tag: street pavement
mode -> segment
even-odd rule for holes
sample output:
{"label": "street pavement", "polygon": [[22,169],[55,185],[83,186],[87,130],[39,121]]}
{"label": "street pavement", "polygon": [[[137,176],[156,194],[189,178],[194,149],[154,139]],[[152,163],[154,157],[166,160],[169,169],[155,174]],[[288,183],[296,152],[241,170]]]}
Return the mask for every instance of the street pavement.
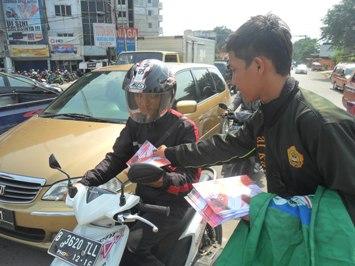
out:
{"label": "street pavement", "polygon": [[[32,266],[49,265],[52,258],[44,251],[29,247],[9,241],[9,240],[0,239],[0,256],[1,260],[0,265],[5,266],[9,265],[24,266]],[[310,90],[326,98],[341,108],[343,108],[341,100],[342,95],[341,92],[331,90],[331,84],[327,76],[320,72],[313,72],[309,71],[307,75],[297,74],[291,74],[299,81],[302,88]],[[237,221],[231,221],[223,224],[223,243],[225,244],[237,224]],[[266,181],[262,180],[264,190],[266,186]]]}

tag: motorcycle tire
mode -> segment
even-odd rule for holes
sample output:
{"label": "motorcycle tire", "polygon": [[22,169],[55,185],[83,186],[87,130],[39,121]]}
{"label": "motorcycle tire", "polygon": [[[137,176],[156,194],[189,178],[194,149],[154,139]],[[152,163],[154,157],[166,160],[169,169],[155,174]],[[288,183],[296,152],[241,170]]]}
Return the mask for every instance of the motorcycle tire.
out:
{"label": "motorcycle tire", "polygon": [[[222,240],[223,234],[222,225],[219,225],[214,228],[212,229],[215,231],[216,239],[215,239],[217,243],[221,245],[222,244]],[[209,226],[208,224],[207,226]]]}

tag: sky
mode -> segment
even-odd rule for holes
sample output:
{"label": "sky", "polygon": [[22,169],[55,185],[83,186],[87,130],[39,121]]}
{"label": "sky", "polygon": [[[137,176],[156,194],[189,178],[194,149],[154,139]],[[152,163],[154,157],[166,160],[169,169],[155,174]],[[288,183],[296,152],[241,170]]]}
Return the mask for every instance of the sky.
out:
{"label": "sky", "polygon": [[303,37],[296,35],[306,35],[312,38],[320,38],[321,34],[322,20],[327,13],[328,9],[332,8],[335,4],[339,4],[342,0],[243,0],[213,0],[161,0],[163,7],[160,13],[163,17],[161,25],[163,29],[163,35],[167,36],[174,35],[182,35],[185,29],[198,30],[211,30],[217,26],[225,26],[234,31],[252,16],[271,12],[277,15],[287,23],[291,30],[293,37],[293,42]]}

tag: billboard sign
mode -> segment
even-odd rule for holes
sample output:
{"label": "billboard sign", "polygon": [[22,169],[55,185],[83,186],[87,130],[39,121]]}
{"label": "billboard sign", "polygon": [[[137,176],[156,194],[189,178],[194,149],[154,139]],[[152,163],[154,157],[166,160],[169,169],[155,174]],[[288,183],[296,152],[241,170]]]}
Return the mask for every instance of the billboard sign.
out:
{"label": "billboard sign", "polygon": [[94,42],[96,47],[97,46],[106,48],[109,47],[116,47],[116,31],[115,26],[114,24],[102,23],[93,23]]}
{"label": "billboard sign", "polygon": [[44,7],[41,3],[42,0],[2,0],[3,4],[3,8],[6,28],[10,44],[45,44],[42,26],[42,18],[41,14],[44,9]]}

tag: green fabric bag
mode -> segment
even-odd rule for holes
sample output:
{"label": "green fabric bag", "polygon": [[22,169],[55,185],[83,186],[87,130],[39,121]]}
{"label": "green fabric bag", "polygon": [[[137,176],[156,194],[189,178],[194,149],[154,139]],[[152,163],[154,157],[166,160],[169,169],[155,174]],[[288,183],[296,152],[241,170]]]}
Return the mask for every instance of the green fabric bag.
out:
{"label": "green fabric bag", "polygon": [[269,193],[261,193],[252,199],[250,209],[250,225],[243,221],[238,224],[217,262],[217,266],[232,265],[300,265],[304,266],[311,265],[355,265],[355,228],[341,200],[336,192],[319,187],[314,197],[296,197],[286,200]]}

